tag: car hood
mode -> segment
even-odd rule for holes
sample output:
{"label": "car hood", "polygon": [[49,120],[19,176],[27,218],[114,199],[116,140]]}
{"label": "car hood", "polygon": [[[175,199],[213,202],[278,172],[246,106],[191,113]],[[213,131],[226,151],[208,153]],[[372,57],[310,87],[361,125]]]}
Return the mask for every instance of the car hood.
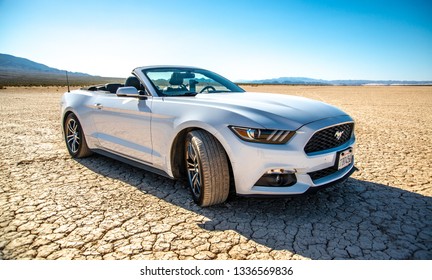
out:
{"label": "car hood", "polygon": [[302,97],[288,95],[263,93],[241,92],[243,93],[227,93],[205,94],[199,94],[195,96],[195,101],[206,103],[210,106],[224,107],[245,117],[257,123],[266,128],[270,128],[277,129],[281,128],[296,129],[306,124],[323,119],[346,115],[343,111],[331,105],[318,101]]}

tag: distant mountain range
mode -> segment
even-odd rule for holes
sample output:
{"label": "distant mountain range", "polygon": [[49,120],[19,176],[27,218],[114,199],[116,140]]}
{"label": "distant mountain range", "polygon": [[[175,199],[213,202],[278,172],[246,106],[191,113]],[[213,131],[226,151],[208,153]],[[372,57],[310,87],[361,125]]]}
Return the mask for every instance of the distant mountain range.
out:
{"label": "distant mountain range", "polygon": [[301,77],[282,77],[278,78],[258,80],[241,80],[236,83],[243,84],[271,84],[294,85],[346,85],[350,86],[367,85],[432,85],[432,81],[417,81],[395,80],[328,80],[316,79]]}
{"label": "distant mountain range", "polygon": [[[0,86],[42,86],[53,85],[66,86],[66,71],[50,67],[27,59],[6,54],[0,54]],[[240,80],[235,82],[242,84],[272,84],[295,85],[432,85],[432,81],[417,81],[381,80],[326,80],[301,77],[283,77],[279,78],[258,80]],[[110,82],[123,82],[124,78],[118,78],[94,76],[85,73],[73,72],[68,72],[69,80],[70,85],[78,86],[96,84],[102,84]]]}
{"label": "distant mountain range", "polygon": [[[66,71],[50,67],[27,59],[6,54],[0,54],[0,86],[34,86],[57,85],[62,86],[66,85]],[[110,82],[117,82],[125,80],[120,78],[110,78],[90,75],[85,73],[73,72],[68,72],[69,81],[70,85],[82,85],[99,84]]]}

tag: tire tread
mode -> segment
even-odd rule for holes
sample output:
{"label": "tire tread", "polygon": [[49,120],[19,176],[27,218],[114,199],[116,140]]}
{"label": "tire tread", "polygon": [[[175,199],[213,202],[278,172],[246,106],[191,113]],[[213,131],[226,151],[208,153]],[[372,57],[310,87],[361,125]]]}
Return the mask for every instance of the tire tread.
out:
{"label": "tire tread", "polygon": [[230,179],[227,158],[226,154],[221,144],[210,134],[202,130],[198,130],[190,132],[191,140],[195,142],[200,158],[202,173],[202,192],[201,197],[198,202],[202,207],[218,204],[224,202],[228,198]]}

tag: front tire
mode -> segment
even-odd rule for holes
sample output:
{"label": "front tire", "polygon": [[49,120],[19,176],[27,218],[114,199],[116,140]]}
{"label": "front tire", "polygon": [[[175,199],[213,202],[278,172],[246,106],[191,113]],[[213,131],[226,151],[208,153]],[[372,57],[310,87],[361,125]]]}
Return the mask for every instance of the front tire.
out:
{"label": "front tire", "polygon": [[228,198],[230,183],[230,179],[227,156],[221,144],[210,134],[204,131],[198,130],[187,133],[185,145],[185,155],[187,176],[194,200],[197,204],[203,207],[223,203]]}
{"label": "front tire", "polygon": [[75,114],[71,113],[67,117],[64,124],[64,133],[65,141],[69,154],[74,158],[81,158],[86,157],[92,154],[91,150],[88,148],[84,134],[80,123],[77,118]]}

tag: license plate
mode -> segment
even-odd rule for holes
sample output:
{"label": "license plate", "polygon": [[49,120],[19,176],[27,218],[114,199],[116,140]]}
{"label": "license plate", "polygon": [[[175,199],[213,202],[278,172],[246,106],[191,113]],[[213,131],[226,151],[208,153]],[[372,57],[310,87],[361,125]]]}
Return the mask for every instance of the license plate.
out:
{"label": "license plate", "polygon": [[339,152],[339,156],[338,169],[339,170],[351,164],[353,160],[353,150],[354,149],[350,148],[349,149]]}

